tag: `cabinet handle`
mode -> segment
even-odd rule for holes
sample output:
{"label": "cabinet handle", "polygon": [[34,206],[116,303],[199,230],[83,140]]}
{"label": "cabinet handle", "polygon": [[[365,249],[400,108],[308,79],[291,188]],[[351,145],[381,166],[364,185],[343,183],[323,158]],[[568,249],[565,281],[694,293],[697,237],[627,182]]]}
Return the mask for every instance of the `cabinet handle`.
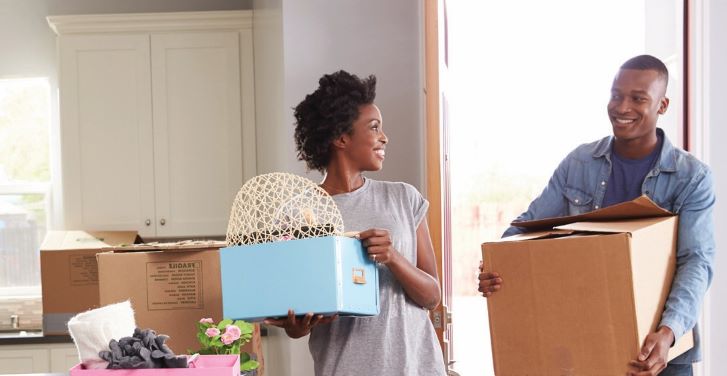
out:
{"label": "cabinet handle", "polygon": [[145,224],[146,226],[150,226],[151,222],[151,221],[150,219],[146,219]]}
{"label": "cabinet handle", "polygon": [[163,217],[160,221],[160,225],[164,226],[166,223],[166,221]]}

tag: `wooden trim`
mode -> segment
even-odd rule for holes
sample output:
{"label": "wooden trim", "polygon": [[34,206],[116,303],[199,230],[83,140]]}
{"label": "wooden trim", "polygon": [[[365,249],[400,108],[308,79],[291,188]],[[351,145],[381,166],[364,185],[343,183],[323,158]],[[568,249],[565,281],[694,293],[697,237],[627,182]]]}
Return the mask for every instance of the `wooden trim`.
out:
{"label": "wooden trim", "polygon": [[47,21],[52,30],[58,35],[67,34],[116,32],[156,32],[205,30],[210,31],[252,29],[252,10],[237,10],[235,11],[180,12],[156,13],[104,14],[90,15],[68,15],[48,16]]}
{"label": "wooden trim", "polygon": [[[439,94],[439,69],[438,0],[425,0],[425,31],[425,80],[426,130],[425,134],[426,140],[426,187],[427,197],[430,203],[428,214],[428,222],[437,262],[437,271],[441,281],[443,277],[443,250],[441,168]],[[443,325],[435,328],[439,340],[444,352],[444,329],[446,325],[446,314],[441,303],[432,311],[439,314]]]}
{"label": "wooden trim", "polygon": [[690,31],[691,22],[690,21],[691,12],[689,0],[683,0],[683,31],[682,29],[683,45],[682,57],[683,65],[683,70],[682,74],[683,78],[683,99],[683,124],[682,128],[683,136],[683,143],[682,147],[687,151],[691,151],[691,116],[690,105],[691,65],[691,54]]}

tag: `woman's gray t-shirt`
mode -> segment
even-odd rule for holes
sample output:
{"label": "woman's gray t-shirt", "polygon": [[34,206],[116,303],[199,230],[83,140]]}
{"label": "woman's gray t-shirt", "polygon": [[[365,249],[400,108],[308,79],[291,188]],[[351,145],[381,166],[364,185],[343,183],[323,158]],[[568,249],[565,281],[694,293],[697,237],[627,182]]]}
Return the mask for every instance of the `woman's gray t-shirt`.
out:
{"label": "woman's gray t-shirt", "polygon": [[[419,306],[406,295],[403,288],[386,266],[379,264],[380,314],[373,317],[340,317],[329,324],[314,327],[309,339],[309,347],[313,357],[316,376],[373,375],[410,376],[445,375],[443,360],[440,347],[427,310]],[[346,231],[362,231],[372,228],[387,229],[390,233],[394,248],[412,264],[416,266],[416,230],[426,214],[429,204],[413,186],[405,183],[377,181],[365,178],[363,186],[352,192],[332,196],[342,215]]]}

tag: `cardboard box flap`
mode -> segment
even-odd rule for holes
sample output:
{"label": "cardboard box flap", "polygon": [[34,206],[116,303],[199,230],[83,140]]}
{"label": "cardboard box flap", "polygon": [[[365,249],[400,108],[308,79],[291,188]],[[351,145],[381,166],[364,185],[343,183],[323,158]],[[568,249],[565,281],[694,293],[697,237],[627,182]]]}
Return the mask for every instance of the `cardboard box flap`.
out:
{"label": "cardboard box flap", "polygon": [[599,233],[630,233],[649,226],[659,221],[660,217],[652,218],[631,219],[622,221],[596,222],[576,222],[554,227],[554,229],[563,230],[569,230],[573,233],[576,232]]}
{"label": "cardboard box flap", "polygon": [[497,242],[523,241],[525,240],[542,239],[555,238],[570,235],[575,232],[571,230],[559,229],[550,229],[552,230],[536,231],[526,233],[518,234],[500,239],[497,240]]}
{"label": "cardboard box flap", "polygon": [[91,249],[106,248],[118,246],[125,244],[131,244],[140,239],[136,231],[48,231],[41,247],[41,250],[57,250],[80,249]]}
{"label": "cardboard box flap", "polygon": [[673,216],[674,214],[660,207],[655,203],[646,195],[642,195],[634,200],[618,204],[579,215],[548,218],[538,220],[524,221],[513,221],[510,225],[525,228],[530,230],[550,228],[557,226],[576,222],[595,221],[609,221],[627,219]]}
{"label": "cardboard box flap", "polygon": [[155,251],[177,251],[205,249],[222,248],[226,246],[226,242],[217,240],[182,240],[184,241],[172,242],[157,242],[134,244],[125,244],[121,246],[115,247],[109,250],[116,253],[128,252]]}

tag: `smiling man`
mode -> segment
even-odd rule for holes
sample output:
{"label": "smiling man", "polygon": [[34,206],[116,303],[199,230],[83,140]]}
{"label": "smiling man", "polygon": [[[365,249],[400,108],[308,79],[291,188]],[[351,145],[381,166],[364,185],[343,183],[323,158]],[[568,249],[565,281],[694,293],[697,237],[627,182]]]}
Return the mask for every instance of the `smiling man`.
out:
{"label": "smiling man", "polygon": [[[665,96],[669,73],[663,62],[653,56],[641,55],[626,61],[620,68],[613,82],[607,109],[612,126],[613,135],[592,143],[581,145],[573,151],[560,163],[543,192],[529,206],[527,211],[519,216],[517,220],[529,220],[580,214],[633,199],[645,194],[662,207],[679,215],[677,255],[677,267],[669,296],[657,330],[647,336],[640,352],[630,364],[630,375],[692,375],[692,363],[701,360],[700,337],[696,325],[704,295],[712,279],[714,250],[712,214],[715,200],[711,173],[708,167],[687,152],[673,146],[663,131],[656,126],[658,117],[666,112],[670,100]],[[673,342],[694,327],[695,347],[667,364],[665,359]],[[497,292],[505,281],[496,273],[480,273],[478,287],[485,297]],[[517,227],[510,227],[503,236],[509,236],[525,231]]]}

